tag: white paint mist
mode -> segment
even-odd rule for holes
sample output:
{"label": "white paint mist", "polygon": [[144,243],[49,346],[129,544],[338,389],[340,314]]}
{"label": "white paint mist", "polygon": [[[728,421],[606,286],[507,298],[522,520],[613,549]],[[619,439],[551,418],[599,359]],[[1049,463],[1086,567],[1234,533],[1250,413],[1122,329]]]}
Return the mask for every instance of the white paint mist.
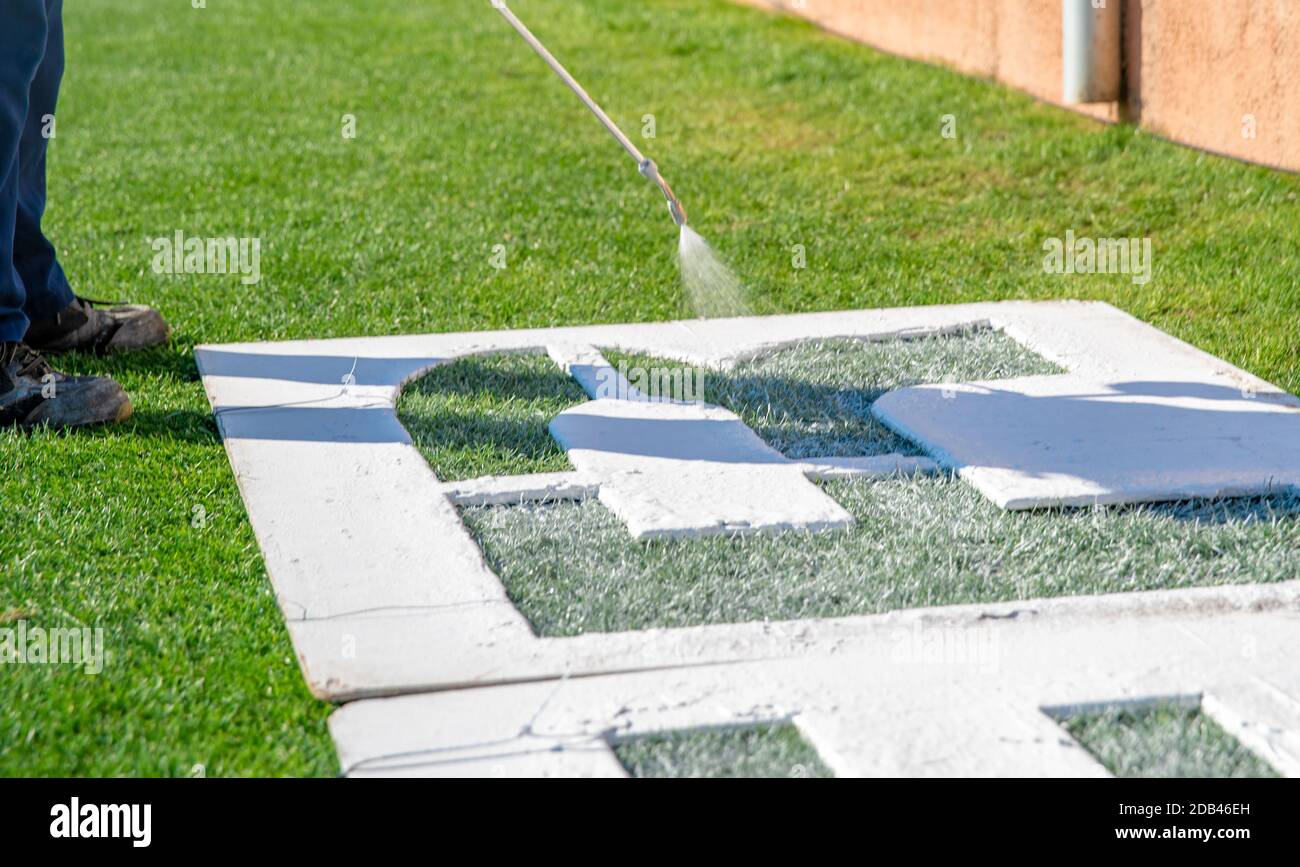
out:
{"label": "white paint mist", "polygon": [[681,226],[679,257],[682,279],[689,299],[697,315],[703,318],[725,317],[746,315],[749,311],[738,279],[712,248],[705,239],[686,225]]}

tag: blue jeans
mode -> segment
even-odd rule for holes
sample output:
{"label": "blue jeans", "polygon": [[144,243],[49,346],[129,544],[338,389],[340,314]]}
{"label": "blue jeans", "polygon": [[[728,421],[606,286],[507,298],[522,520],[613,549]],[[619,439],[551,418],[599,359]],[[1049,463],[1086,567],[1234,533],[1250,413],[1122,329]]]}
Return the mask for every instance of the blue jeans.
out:
{"label": "blue jeans", "polygon": [[72,302],[74,296],[52,247],[40,228],[46,201],[46,154],[64,64],[62,0],[0,0],[0,341],[21,341],[31,320],[50,318]]}

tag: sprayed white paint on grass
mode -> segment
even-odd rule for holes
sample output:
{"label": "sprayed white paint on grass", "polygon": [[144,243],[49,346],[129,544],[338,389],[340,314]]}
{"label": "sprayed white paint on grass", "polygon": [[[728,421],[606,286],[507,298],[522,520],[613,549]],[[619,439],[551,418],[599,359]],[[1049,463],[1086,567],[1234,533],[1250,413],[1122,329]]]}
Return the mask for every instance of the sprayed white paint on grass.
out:
{"label": "sprayed white paint on grass", "polygon": [[[204,346],[196,348],[197,361],[307,682],[319,697],[335,699],[508,681],[569,677],[566,689],[594,674],[676,666],[666,682],[702,664],[851,652],[864,630],[890,637],[899,625],[942,617],[985,625],[997,621],[1017,630],[1049,612],[1105,609],[1105,620],[1117,622],[1140,615],[1143,640],[1153,647],[1152,624],[1196,607],[1207,623],[1227,612],[1223,605],[1250,612],[1252,620],[1229,634],[1259,636],[1259,652],[1248,660],[1230,650],[1220,659],[1242,667],[1245,679],[1229,688],[1233,701],[1212,711],[1235,736],[1296,758],[1273,766],[1300,774],[1300,725],[1288,724],[1300,686],[1250,680],[1250,668],[1274,662],[1293,647],[1265,647],[1266,634],[1295,635],[1294,619],[1271,622],[1269,612],[1300,610],[1300,580],[1253,587],[1221,587],[1010,603],[863,617],[539,638],[513,604],[425,460],[398,422],[394,405],[402,384],[431,367],[473,353],[534,350],[554,345],[601,346],[719,368],[799,340],[853,337],[868,340],[985,326],[1000,330],[1087,382],[1192,382],[1254,395],[1254,402],[1300,407],[1300,399],[1100,302],[1006,302],[884,310],[812,313],[756,318]],[[891,704],[885,722],[900,718],[899,735],[923,742],[896,753],[934,774],[925,743],[948,755],[977,757],[980,744],[962,742],[969,719],[948,728],[929,725],[929,713],[1002,699],[979,683],[950,704],[938,697],[938,682],[881,682],[856,669],[851,673],[880,708],[880,696],[917,699],[912,715]],[[1151,670],[1140,659],[1078,660],[1115,642],[1092,634],[1068,651],[1075,663],[1050,668],[1050,689],[1032,698],[1042,705],[1108,701],[1125,694],[1118,672]],[[1206,676],[1172,681],[1151,695],[1205,691],[1204,708],[1230,685],[1227,679]],[[1016,649],[1003,642],[1000,657],[1008,661],[1061,647],[1058,621]],[[1069,689],[1069,674],[1084,670],[1096,674],[1096,691]],[[860,732],[879,745],[871,726],[847,719],[843,733]],[[890,650],[866,646],[866,658],[890,662]],[[1180,646],[1156,648],[1161,665],[1183,651]],[[342,393],[337,383],[354,366],[356,382]],[[1205,450],[1196,461],[1212,465],[1215,453]],[[480,717],[468,723],[482,741]],[[734,668],[721,675],[735,683]]]}
{"label": "sprayed white paint on grass", "polygon": [[704,318],[730,317],[746,315],[749,311],[738,279],[705,239],[686,225],[681,226],[679,255],[682,278],[689,299],[697,315]]}

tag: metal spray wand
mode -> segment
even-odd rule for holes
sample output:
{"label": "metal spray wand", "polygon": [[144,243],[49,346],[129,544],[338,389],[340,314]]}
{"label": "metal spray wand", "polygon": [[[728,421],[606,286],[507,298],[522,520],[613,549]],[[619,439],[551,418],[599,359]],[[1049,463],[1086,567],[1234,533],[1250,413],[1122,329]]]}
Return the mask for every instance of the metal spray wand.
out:
{"label": "metal spray wand", "polygon": [[687,214],[665,179],[660,175],[657,165],[643,154],[563,66],[516,16],[508,7],[505,0],[491,0],[492,4],[523,38],[590,110],[625,150],[637,163],[640,173],[658,186],[666,198],[669,209],[676,224],[681,227],[687,223]]}

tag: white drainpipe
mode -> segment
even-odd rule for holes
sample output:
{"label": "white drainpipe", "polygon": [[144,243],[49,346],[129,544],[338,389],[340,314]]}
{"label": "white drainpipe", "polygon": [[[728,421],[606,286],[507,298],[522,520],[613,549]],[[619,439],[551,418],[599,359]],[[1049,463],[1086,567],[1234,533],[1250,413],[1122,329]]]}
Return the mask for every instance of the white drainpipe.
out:
{"label": "white drainpipe", "polygon": [[1063,101],[1069,104],[1118,101],[1121,95],[1121,4],[1125,0],[1062,0]]}

